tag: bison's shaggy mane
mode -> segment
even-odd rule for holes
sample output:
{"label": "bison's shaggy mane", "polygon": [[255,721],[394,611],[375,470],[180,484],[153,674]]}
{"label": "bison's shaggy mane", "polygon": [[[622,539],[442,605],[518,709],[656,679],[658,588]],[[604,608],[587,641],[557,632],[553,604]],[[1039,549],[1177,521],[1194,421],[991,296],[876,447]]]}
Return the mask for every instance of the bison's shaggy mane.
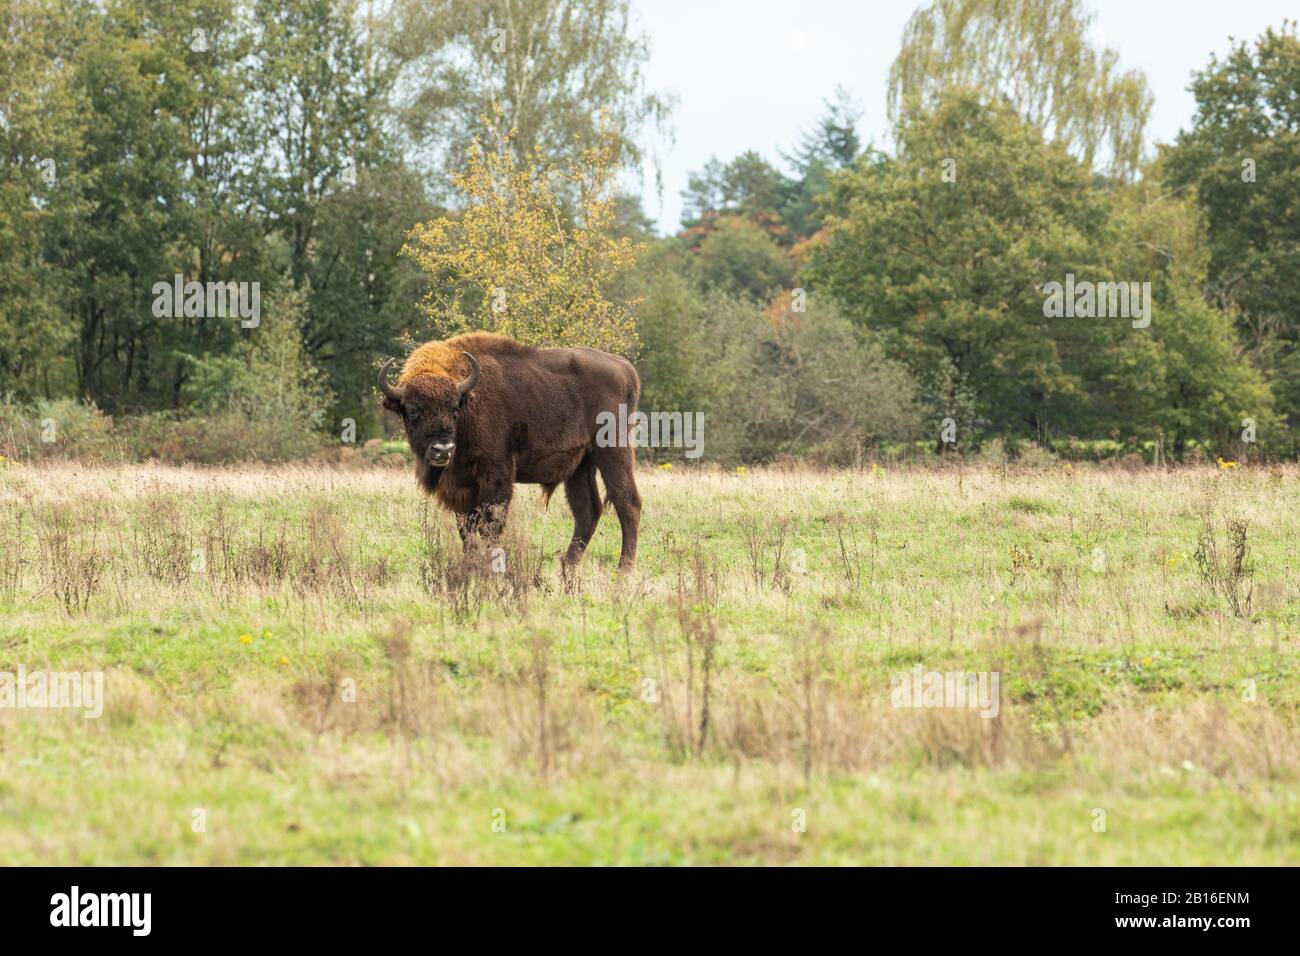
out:
{"label": "bison's shaggy mane", "polygon": [[399,376],[399,385],[416,376],[431,375],[461,380],[468,376],[470,370],[468,361],[462,353],[469,352],[477,358],[506,354],[523,355],[533,350],[531,346],[524,345],[505,335],[486,332],[472,332],[441,341],[430,342],[416,348],[408,357]]}

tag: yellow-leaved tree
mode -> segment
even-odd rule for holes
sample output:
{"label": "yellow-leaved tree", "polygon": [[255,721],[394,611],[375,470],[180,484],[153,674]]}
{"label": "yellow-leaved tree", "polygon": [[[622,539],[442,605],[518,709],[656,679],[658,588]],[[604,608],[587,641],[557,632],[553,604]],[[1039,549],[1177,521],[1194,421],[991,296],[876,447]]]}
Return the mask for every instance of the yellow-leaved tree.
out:
{"label": "yellow-leaved tree", "polygon": [[574,168],[559,171],[535,156],[529,162],[518,162],[503,135],[490,148],[477,140],[469,152],[466,168],[452,179],[465,204],[458,213],[415,226],[402,252],[412,257],[429,277],[431,290],[421,305],[441,333],[448,335],[475,330],[502,332],[528,344],[551,346],[589,346],[625,355],[636,352],[635,301],[613,302],[603,292],[608,279],[633,261],[641,246],[615,234],[615,141],[609,136],[584,152]]}

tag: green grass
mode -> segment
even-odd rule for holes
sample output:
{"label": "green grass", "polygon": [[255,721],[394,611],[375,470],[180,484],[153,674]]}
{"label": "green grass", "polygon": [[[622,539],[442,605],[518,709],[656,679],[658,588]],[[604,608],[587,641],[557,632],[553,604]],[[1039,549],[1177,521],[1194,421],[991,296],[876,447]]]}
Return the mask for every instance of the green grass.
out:
{"label": "green grass", "polygon": [[[1300,849],[1297,626],[1300,621],[1296,469],[1119,473],[1090,468],[838,471],[643,471],[644,513],[638,571],[617,578],[618,523],[607,514],[575,579],[565,582],[556,563],[572,527],[560,495],[544,510],[533,488],[518,488],[501,573],[463,556],[449,518],[419,499],[409,475],[388,470],[21,467],[0,466],[0,669],[104,671],[106,704],[99,720],[70,711],[0,708],[0,860],[17,863],[586,864],[1252,864],[1294,862]],[[998,672],[1002,691],[996,720],[962,708],[893,708],[890,679],[918,664],[930,671]],[[1248,520],[1247,605],[1239,615],[1197,569],[1207,532],[1226,555],[1228,517]]]}

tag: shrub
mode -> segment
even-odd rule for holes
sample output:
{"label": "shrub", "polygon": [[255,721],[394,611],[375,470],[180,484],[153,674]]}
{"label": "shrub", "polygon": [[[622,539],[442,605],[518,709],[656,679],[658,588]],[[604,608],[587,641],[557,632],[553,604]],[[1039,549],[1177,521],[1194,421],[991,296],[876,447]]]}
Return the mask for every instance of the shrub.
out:
{"label": "shrub", "polygon": [[129,459],[130,453],[115,431],[113,418],[99,410],[93,403],[82,403],[72,399],[41,400],[31,405],[19,405],[7,397],[0,404],[0,454],[12,459],[31,460],[54,458],[73,458],[102,461],[120,461]]}
{"label": "shrub", "polygon": [[[783,299],[765,311],[754,299],[718,290],[704,292],[691,282],[681,264],[670,257],[645,264],[634,278],[644,299],[637,316],[642,348],[637,364],[643,380],[641,411],[704,412],[704,451],[707,458],[726,461],[770,460],[783,455],[805,455],[829,462],[853,461],[865,444],[911,437],[917,432],[919,417],[913,380],[902,364],[889,359],[872,339],[858,334],[828,300],[808,299],[806,312],[794,313]],[[676,457],[678,451],[647,449],[639,453],[646,458]]]}
{"label": "shrub", "polygon": [[0,401],[0,455],[12,460],[73,460],[98,463],[120,463],[153,459],[173,463],[223,464],[241,461],[270,461],[303,459],[322,449],[321,435],[302,428],[290,419],[253,420],[230,411],[204,416],[183,416],[176,413],[157,413],[113,419],[91,404],[62,399],[25,406]]}
{"label": "shrub", "polygon": [[225,464],[242,461],[280,461],[306,458],[321,449],[323,442],[319,433],[304,429],[290,419],[252,419],[228,411],[206,416],[179,416],[168,413],[159,413],[123,419],[119,426],[124,443],[135,460],[154,459],[172,463]]}
{"label": "shrub", "polygon": [[[589,346],[623,354],[635,353],[636,328],[628,303],[608,300],[602,285],[632,261],[638,246],[629,239],[616,237],[615,140],[607,135],[571,169],[554,169],[535,157],[530,162],[518,162],[506,136],[486,149],[476,140],[465,169],[451,178],[466,203],[462,214],[416,225],[404,250],[430,278],[430,290],[423,307],[440,333],[449,335],[479,329],[502,332],[528,344],[552,346]],[[576,192],[576,209],[569,210],[556,180],[566,181]]]}

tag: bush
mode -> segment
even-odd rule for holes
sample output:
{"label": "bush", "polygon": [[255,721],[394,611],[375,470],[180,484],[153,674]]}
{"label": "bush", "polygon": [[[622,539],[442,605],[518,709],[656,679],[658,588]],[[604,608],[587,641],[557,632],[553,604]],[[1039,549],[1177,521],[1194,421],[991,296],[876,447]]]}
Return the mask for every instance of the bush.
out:
{"label": "bush", "polygon": [[301,337],[305,317],[307,289],[283,291],[270,299],[261,324],[248,332],[231,355],[189,357],[191,377],[185,393],[191,410],[219,419],[227,415],[248,420],[251,433],[271,434],[283,431],[315,431],[323,428],[325,412],[333,400],[324,382],[326,377],[312,362]]}
{"label": "bush", "polygon": [[171,463],[225,464],[244,461],[283,461],[307,458],[321,449],[323,442],[319,433],[304,429],[291,419],[250,419],[233,412],[221,412],[213,415],[183,417],[162,413],[123,419],[119,426],[124,442],[135,460],[154,459]]}
{"label": "bush", "polygon": [[24,460],[71,458],[111,462],[129,460],[131,453],[116,433],[112,416],[104,414],[92,403],[82,403],[72,399],[41,400],[31,405],[19,405],[7,396],[0,404],[0,453],[9,459]]}
{"label": "bush", "polygon": [[15,461],[70,460],[99,463],[121,463],[154,459],[171,463],[223,464],[244,461],[300,460],[318,452],[323,444],[319,434],[302,428],[290,419],[253,420],[229,411],[206,416],[183,416],[172,413],[158,413],[114,419],[89,403],[61,399],[22,406],[7,400],[0,403],[0,455]]}
{"label": "bush", "polygon": [[705,287],[764,299],[791,285],[794,275],[793,265],[788,254],[759,226],[735,217],[727,217],[720,221],[718,228],[707,236],[699,246],[695,260],[700,279]]}
{"label": "bush", "polygon": [[[634,278],[643,301],[637,316],[642,348],[637,365],[643,380],[641,411],[704,412],[704,452],[709,459],[728,461],[764,461],[784,455],[806,455],[829,463],[854,460],[865,444],[913,437],[919,423],[915,386],[904,366],[886,357],[874,340],[860,336],[827,300],[809,299],[806,312],[794,313],[784,300],[766,310],[752,298],[719,290],[703,291],[688,278],[689,271],[671,256],[649,261]],[[677,449],[646,449],[638,453],[650,460],[681,456]]]}
{"label": "bush", "polygon": [[570,168],[554,168],[535,154],[521,162],[507,136],[486,146],[476,140],[463,170],[452,175],[452,183],[464,201],[460,215],[443,217],[415,226],[403,251],[421,267],[431,284],[422,309],[443,335],[484,329],[504,333],[530,345],[587,346],[628,355],[635,353],[636,331],[629,303],[607,299],[604,285],[632,262],[638,246],[628,238],[616,236],[616,140],[607,133]]}
{"label": "bush", "polygon": [[773,396],[773,408],[765,420],[752,422],[748,429],[750,455],[766,459],[779,454],[802,454],[827,463],[844,464],[859,457],[864,445],[913,437],[918,431],[921,416],[913,378],[901,363],[889,359],[876,341],[857,332],[828,300],[808,299],[807,312],[780,315],[776,329],[761,349],[761,377],[757,385]]}
{"label": "bush", "polygon": [[303,459],[321,450],[323,415],[331,400],[319,370],[313,366],[302,343],[305,291],[298,290],[271,299],[260,326],[249,331],[232,355],[189,357],[192,373],[188,387],[189,413],[161,412],[117,419],[101,412],[95,405],[70,399],[44,400],[27,407],[7,398],[0,402],[0,455],[21,460],[60,458],[93,461],[123,462],[152,459],[206,464]]}

